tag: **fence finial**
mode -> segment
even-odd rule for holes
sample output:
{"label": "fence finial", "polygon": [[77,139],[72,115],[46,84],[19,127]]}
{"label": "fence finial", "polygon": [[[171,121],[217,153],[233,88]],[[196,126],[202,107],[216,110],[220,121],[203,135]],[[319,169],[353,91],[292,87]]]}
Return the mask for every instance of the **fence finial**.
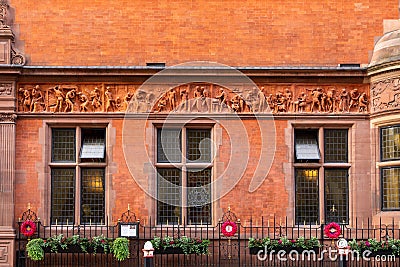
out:
{"label": "fence finial", "polygon": [[31,203],[29,201],[28,206],[28,210],[32,209],[31,208]]}
{"label": "fence finial", "polygon": [[130,204],[128,202],[128,212],[130,209]]}

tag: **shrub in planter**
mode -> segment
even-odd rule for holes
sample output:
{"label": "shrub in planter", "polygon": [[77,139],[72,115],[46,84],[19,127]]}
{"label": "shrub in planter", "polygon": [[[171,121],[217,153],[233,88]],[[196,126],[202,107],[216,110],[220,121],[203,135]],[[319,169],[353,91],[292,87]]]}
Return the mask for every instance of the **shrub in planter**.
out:
{"label": "shrub in planter", "polygon": [[44,257],[44,249],[43,251],[44,244],[44,240],[40,238],[36,238],[29,241],[26,246],[27,254],[30,259],[37,261],[42,260]]}
{"label": "shrub in planter", "polygon": [[168,236],[162,237],[164,238],[158,237],[154,237],[151,242],[155,250],[155,254],[181,254],[179,253],[188,254],[198,254],[196,255],[208,254],[208,247],[210,243],[210,240],[203,240],[196,238],[192,238],[184,236],[179,238],[175,238]]}
{"label": "shrub in planter", "polygon": [[111,252],[112,241],[114,241],[110,238],[108,238],[103,235],[101,235],[93,237],[90,243],[90,247],[92,248],[93,252],[93,254],[99,253],[103,253],[107,254]]}
{"label": "shrub in planter", "polygon": [[[373,238],[369,238],[371,239],[357,241],[354,239],[348,243],[351,249],[358,252],[360,256],[372,257],[378,255],[391,255],[400,256],[400,240],[396,239],[390,238],[386,240],[379,241]],[[371,253],[364,253],[368,251]]]}
{"label": "shrub in planter", "polygon": [[129,240],[126,238],[122,237],[118,237],[113,241],[111,249],[112,253],[114,256],[118,261],[122,261],[128,258],[130,253],[129,252]]}
{"label": "shrub in planter", "polygon": [[124,260],[129,257],[129,240],[125,238],[117,238],[114,240],[103,235],[93,237],[90,241],[86,238],[83,238],[77,235],[65,238],[62,233],[58,235],[55,235],[44,240],[40,238],[33,239],[28,242],[26,248],[29,258],[36,261],[44,259],[45,252],[61,253],[65,252],[80,253],[113,253],[114,257],[119,261]]}

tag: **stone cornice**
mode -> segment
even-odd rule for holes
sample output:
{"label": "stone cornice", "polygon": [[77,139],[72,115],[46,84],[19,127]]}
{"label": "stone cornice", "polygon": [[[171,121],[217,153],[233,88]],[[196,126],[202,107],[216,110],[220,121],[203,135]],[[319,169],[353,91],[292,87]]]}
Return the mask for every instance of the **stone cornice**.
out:
{"label": "stone cornice", "polygon": [[205,118],[219,120],[234,120],[239,119],[244,120],[248,119],[267,120],[325,120],[329,121],[340,120],[367,120],[371,117],[369,113],[363,113],[359,114],[355,113],[332,114],[318,113],[290,114],[259,114],[249,113],[227,114],[198,113],[190,114],[179,113],[175,114],[159,113],[142,113],[128,114],[123,112],[107,113],[28,113],[18,112],[17,115],[19,119],[53,119],[57,121],[61,119],[70,119],[73,124],[76,119],[105,119],[109,120],[116,119],[161,120],[165,119],[186,120],[191,118],[198,119]]}
{"label": "stone cornice", "polygon": [[[211,67],[174,67],[172,72],[162,74],[166,75],[183,76],[232,76],[232,70],[236,70],[250,77],[279,78],[288,79],[289,77],[294,78],[303,78],[323,80],[331,78],[340,79],[335,81],[337,82],[345,78],[347,83],[349,78],[356,79],[361,82],[367,77],[365,68],[325,67],[237,67],[233,68]],[[157,74],[166,68],[139,66],[23,66],[21,69],[21,76],[26,77],[50,76],[67,77],[114,77],[122,77],[151,76]]]}
{"label": "stone cornice", "polygon": [[373,80],[375,76],[379,76],[376,78],[378,78],[382,75],[386,75],[392,72],[395,72],[400,70],[400,61],[393,61],[395,62],[391,62],[374,66],[369,67],[367,70],[367,75],[372,78]]}

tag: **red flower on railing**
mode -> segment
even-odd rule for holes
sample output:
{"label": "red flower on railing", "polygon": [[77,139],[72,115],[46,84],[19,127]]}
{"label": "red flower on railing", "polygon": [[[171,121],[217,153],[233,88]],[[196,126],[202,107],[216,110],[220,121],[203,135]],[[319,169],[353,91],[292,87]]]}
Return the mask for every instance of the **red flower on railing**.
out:
{"label": "red flower on railing", "polygon": [[237,227],[236,223],[235,223],[231,221],[227,221],[223,223],[221,229],[223,235],[229,237],[234,236],[237,231]]}
{"label": "red flower on railing", "polygon": [[24,236],[29,237],[30,237],[35,233],[36,229],[36,225],[33,221],[29,220],[27,220],[23,222],[20,228],[20,231]]}
{"label": "red flower on railing", "polygon": [[339,237],[341,233],[341,229],[339,225],[337,224],[338,223],[332,222],[330,223],[324,227],[324,231],[325,235],[329,238],[334,239]]}

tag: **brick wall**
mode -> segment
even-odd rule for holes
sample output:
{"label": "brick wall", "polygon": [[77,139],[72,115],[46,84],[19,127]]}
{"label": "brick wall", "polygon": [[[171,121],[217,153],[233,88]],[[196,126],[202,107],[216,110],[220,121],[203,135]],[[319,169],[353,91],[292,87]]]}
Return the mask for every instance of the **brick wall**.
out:
{"label": "brick wall", "polygon": [[[217,209],[214,214],[219,217],[230,205],[239,218],[244,218],[266,216],[285,216],[288,205],[288,194],[285,187],[283,168],[283,163],[287,161],[287,150],[284,139],[284,129],[287,121],[276,121],[277,150],[271,170],[264,182],[255,192],[249,194],[249,185],[258,164],[265,164],[259,161],[259,156],[263,145],[260,138],[261,134],[256,120],[247,120],[239,121],[223,122],[229,124],[240,123],[247,131],[247,137],[243,132],[243,140],[248,140],[249,148],[249,155],[248,162],[239,162],[246,167],[242,177],[224,174],[222,186],[230,186],[233,180],[240,179],[236,186],[217,203]],[[50,174],[46,172],[44,140],[49,139],[44,134],[45,130],[42,120],[32,119],[23,119],[19,118],[17,123],[16,168],[16,182],[15,193],[16,199],[15,212],[16,220],[27,208],[29,202],[32,208],[46,224],[50,215]],[[116,222],[123,212],[127,210],[129,203],[131,211],[136,213],[138,218],[148,220],[148,215],[153,217],[150,197],[141,189],[129,171],[123,149],[123,120],[117,119],[111,121],[111,126],[115,131],[115,135],[109,131],[113,148],[108,153],[108,172],[111,173],[112,179],[108,186],[108,196],[110,221]],[[229,132],[223,129],[218,161],[222,163],[223,169],[217,171],[223,174],[230,161],[234,162],[238,155],[231,151],[232,146],[240,146],[244,144],[233,143]],[[143,167],[149,158],[141,158],[138,152],[134,157]],[[141,173],[141,169],[137,174],[139,179],[142,175],[147,179],[148,172]]]}
{"label": "brick wall", "polygon": [[39,143],[39,130],[42,126],[42,120],[18,120],[16,130],[16,179],[15,184],[15,213],[16,219],[21,216],[22,212],[28,209],[28,203],[30,203],[33,211],[38,212],[38,208],[42,208],[43,202],[43,187],[39,185],[39,173],[36,165],[43,160],[42,155],[42,147]]}
{"label": "brick wall", "polygon": [[198,60],[213,61],[233,66],[308,65],[336,65],[340,63],[368,63],[369,53],[373,48],[375,37],[382,35],[384,19],[398,19],[398,0],[366,0],[348,1],[344,0],[262,1],[169,1],[165,0],[157,1],[126,0],[114,1],[94,0],[89,2],[84,0],[66,1],[62,0],[40,1],[10,0],[10,5],[14,10],[15,16],[13,20],[20,50],[24,51],[30,65],[144,65],[148,62],[165,62],[169,65]]}

